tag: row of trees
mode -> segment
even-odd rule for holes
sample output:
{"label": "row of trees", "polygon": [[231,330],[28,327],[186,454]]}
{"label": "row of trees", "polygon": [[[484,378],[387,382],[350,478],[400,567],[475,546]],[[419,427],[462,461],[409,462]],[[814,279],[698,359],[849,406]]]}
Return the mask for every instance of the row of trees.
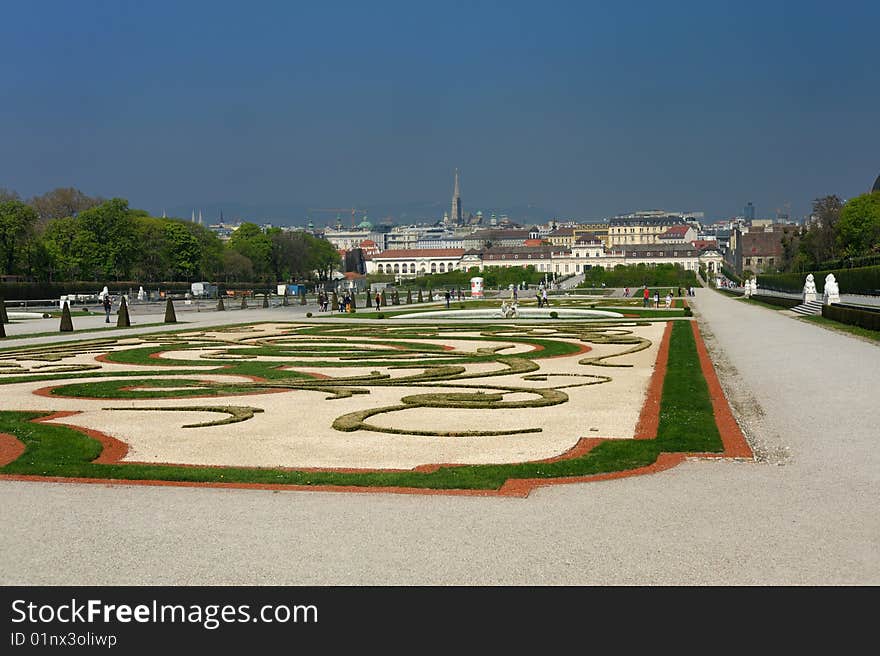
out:
{"label": "row of trees", "polygon": [[844,203],[837,195],[829,195],[813,201],[813,215],[816,219],[809,225],[782,237],[783,259],[782,270],[799,272],[819,268],[824,264],[837,260],[854,260],[880,255],[880,191],[856,196]]}
{"label": "row of trees", "polygon": [[290,232],[275,228],[263,229],[252,223],[243,223],[225,244],[213,231],[190,221],[152,217],[145,211],[129,208],[126,200],[118,198],[107,200],[89,197],[75,189],[64,188],[24,201],[15,193],[0,189],[0,273],[43,282],[133,280],[146,282],[207,280],[231,282],[270,282],[328,278],[339,263],[338,253],[329,242],[304,232]]}

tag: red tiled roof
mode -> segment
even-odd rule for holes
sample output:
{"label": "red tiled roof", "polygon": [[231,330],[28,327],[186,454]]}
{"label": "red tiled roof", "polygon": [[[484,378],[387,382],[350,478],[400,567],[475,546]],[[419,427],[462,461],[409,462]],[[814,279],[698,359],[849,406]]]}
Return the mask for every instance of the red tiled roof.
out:
{"label": "red tiled roof", "polygon": [[663,233],[658,236],[659,239],[682,238],[685,236],[690,226],[682,225],[670,226],[664,233]]}

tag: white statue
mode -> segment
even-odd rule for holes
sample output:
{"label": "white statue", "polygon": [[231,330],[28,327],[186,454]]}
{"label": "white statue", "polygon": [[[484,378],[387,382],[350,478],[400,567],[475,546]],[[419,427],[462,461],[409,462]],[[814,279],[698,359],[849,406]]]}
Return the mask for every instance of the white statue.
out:
{"label": "white statue", "polygon": [[102,302],[105,297],[109,296],[109,291],[107,286],[104,286],[102,291],[97,295]]}
{"label": "white statue", "polygon": [[823,304],[829,305],[833,303],[840,303],[839,287],[834,275],[830,273],[826,276],[825,280],[823,296]]}
{"label": "white statue", "polygon": [[814,276],[811,272],[806,278],[803,290],[803,303],[816,301],[817,296],[817,292],[814,280]]}
{"label": "white statue", "polygon": [[750,278],[744,281],[744,296],[747,298],[751,296],[752,292],[752,279]]}
{"label": "white statue", "polygon": [[142,302],[145,301],[146,297],[145,291],[142,285],[141,287],[140,285],[139,290],[137,296],[138,300]]}

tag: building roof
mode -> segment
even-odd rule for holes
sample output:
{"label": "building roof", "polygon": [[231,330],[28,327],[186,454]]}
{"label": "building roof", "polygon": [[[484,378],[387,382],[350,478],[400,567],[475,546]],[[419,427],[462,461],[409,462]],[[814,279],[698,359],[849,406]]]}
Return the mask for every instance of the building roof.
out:
{"label": "building roof", "polygon": [[696,249],[703,250],[709,248],[718,249],[719,245],[716,240],[694,240],[690,242]]}
{"label": "building roof", "polygon": [[549,233],[548,237],[563,237],[574,236],[575,229],[572,227],[561,227],[563,228],[558,228]]}
{"label": "building roof", "polygon": [[663,217],[644,217],[630,218],[616,217],[609,220],[609,226],[664,226],[679,225],[685,223],[681,217],[673,215],[668,215]]}
{"label": "building roof", "polygon": [[699,255],[699,250],[690,245],[638,244],[623,245],[612,248],[612,253],[617,254],[624,253],[627,258],[673,257],[694,257]]}
{"label": "building roof", "polygon": [[669,227],[663,234],[658,235],[658,239],[683,239],[685,236],[690,226],[686,225],[675,225]]}
{"label": "building roof", "polygon": [[465,237],[465,239],[493,240],[508,239],[527,239],[530,231],[523,229],[483,229],[475,232]]}
{"label": "building roof", "polygon": [[436,257],[442,257],[446,258],[453,257],[459,257],[465,253],[465,249],[461,248],[455,248],[451,249],[403,249],[387,250],[374,256],[373,259],[412,259]]}

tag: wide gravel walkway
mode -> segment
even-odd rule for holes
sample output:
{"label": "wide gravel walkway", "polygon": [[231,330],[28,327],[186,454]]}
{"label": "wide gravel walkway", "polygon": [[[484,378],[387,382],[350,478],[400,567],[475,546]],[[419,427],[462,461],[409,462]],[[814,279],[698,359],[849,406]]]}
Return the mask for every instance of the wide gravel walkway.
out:
{"label": "wide gravel walkway", "polygon": [[652,476],[539,489],[526,499],[262,491],[0,482],[0,584],[339,584],[880,584],[880,421],[880,347],[701,289],[693,303],[737,414],[760,457],[757,462],[698,460]]}

